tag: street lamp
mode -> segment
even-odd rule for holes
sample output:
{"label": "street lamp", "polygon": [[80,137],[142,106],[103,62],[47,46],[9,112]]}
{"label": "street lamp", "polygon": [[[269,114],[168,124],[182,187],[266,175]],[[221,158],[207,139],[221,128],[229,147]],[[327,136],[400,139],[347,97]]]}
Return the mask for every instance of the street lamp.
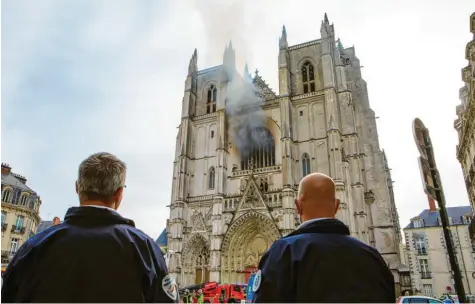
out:
{"label": "street lamp", "polygon": [[459,303],[466,303],[466,298],[460,270],[455,252],[449,227],[448,215],[445,204],[445,198],[439,172],[436,165],[433,149],[428,129],[427,129],[419,118],[415,118],[413,122],[413,133],[416,145],[420,153],[418,160],[422,177],[424,190],[427,195],[438,203],[441,222],[448,256],[454,279],[454,284],[458,297]]}

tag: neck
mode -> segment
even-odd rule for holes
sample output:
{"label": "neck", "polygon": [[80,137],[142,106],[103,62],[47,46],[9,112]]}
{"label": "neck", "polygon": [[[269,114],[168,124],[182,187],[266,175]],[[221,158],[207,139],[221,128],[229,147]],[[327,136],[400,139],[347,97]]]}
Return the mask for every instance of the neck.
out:
{"label": "neck", "polygon": [[324,214],[319,214],[321,215],[316,215],[308,216],[302,215],[301,218],[302,223],[310,220],[324,218],[335,218],[334,215]]}
{"label": "neck", "polygon": [[115,203],[113,202],[107,203],[109,202],[98,201],[92,200],[88,200],[80,203],[80,206],[99,206],[111,208],[115,210],[116,210],[115,205]]}

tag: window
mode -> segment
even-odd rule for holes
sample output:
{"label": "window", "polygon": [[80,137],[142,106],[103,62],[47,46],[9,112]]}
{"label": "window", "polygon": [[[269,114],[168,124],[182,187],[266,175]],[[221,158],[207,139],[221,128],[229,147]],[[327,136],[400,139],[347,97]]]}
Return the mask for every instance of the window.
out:
{"label": "window", "polygon": [[6,212],[2,211],[1,214],[1,224],[3,225],[5,222],[6,216]]}
{"label": "window", "polygon": [[472,220],[472,216],[465,215],[467,216],[463,216],[462,219],[463,224],[469,225],[470,224]]}
{"label": "window", "polygon": [[303,89],[304,93],[315,92],[315,82],[314,67],[310,62],[306,62],[302,67],[301,71],[302,73],[302,77]]}
{"label": "window", "polygon": [[207,110],[207,114],[216,112],[216,104],[217,90],[215,86],[213,85],[212,85],[208,88],[207,95],[207,101],[206,106]]}
{"label": "window", "polygon": [[300,111],[299,114],[301,116],[303,116],[303,111]]}
{"label": "window", "polygon": [[433,293],[432,284],[423,284],[423,291],[424,295],[431,297],[433,296]]}
{"label": "window", "polygon": [[212,130],[211,133],[211,138],[214,138],[214,130]]}
{"label": "window", "polygon": [[11,191],[9,190],[3,190],[2,193],[2,201],[6,202],[10,202],[11,196]]}
{"label": "window", "polygon": [[423,227],[423,221],[420,219],[416,220],[414,220],[413,223],[414,228],[419,228]]}
{"label": "window", "polygon": [[308,154],[306,153],[304,153],[302,157],[302,173],[303,177],[304,177],[309,174],[310,174],[310,158]]}
{"label": "window", "polygon": [[428,260],[426,259],[420,259],[419,262],[421,277],[421,278],[426,279],[427,279],[431,278],[429,269]]}
{"label": "window", "polygon": [[24,194],[21,196],[20,203],[22,205],[26,205],[27,203],[27,201],[29,196]]}
{"label": "window", "polygon": [[214,189],[215,185],[215,168],[213,167],[211,167],[209,171],[209,178],[208,185],[209,189]]}
{"label": "window", "polygon": [[10,249],[12,253],[14,253],[18,250],[19,244],[19,239],[17,238],[12,238],[11,241],[11,245]]}
{"label": "window", "polygon": [[267,167],[275,165],[275,149],[274,138],[267,128],[260,127],[258,128],[248,129],[245,136],[251,139],[249,143],[247,148],[248,153],[246,155],[242,155],[241,162],[241,170],[247,170],[253,168],[260,168]]}
{"label": "window", "polygon": [[16,220],[16,224],[15,225],[17,230],[19,230],[23,227],[24,221],[24,216],[18,215]]}
{"label": "window", "polygon": [[415,248],[418,255],[426,255],[427,253],[427,247],[425,234],[421,233],[413,233],[413,236]]}

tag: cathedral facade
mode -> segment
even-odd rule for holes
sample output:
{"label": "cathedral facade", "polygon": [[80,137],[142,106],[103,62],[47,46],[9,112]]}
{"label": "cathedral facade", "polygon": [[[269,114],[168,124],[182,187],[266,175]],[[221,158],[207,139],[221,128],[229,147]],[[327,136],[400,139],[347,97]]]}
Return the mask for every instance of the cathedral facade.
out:
{"label": "cathedral facade", "polygon": [[[299,182],[302,177],[312,172],[322,172],[332,177],[336,182],[337,196],[341,202],[337,217],[348,226],[353,236],[378,249],[398,278],[400,231],[385,154],[379,146],[375,115],[369,104],[366,83],[362,78],[359,60],[356,56],[354,47],[346,48],[335,38],[334,27],[325,16],[321,24],[321,38],[293,46],[288,46],[285,26],[280,39],[278,56],[279,94],[275,93],[265,82],[258,73],[252,78],[246,68],[242,76],[236,73],[234,49],[230,43],[225,49],[222,65],[200,70],[197,66],[197,51],[191,57],[182,105],[182,116],[176,143],[170,216],[167,225],[169,271],[181,286],[210,281],[226,283],[246,283],[250,273],[256,268],[260,259],[273,242],[291,232],[300,224],[294,204]],[[247,91],[242,87],[253,87],[253,92]]]}

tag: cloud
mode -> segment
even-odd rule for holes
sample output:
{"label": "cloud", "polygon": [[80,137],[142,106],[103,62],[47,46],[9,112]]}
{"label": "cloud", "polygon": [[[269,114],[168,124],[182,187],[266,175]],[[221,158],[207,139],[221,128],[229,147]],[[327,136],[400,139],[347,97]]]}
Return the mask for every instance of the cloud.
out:
{"label": "cloud", "polygon": [[277,68],[278,42],[282,25],[286,24],[289,43],[295,44],[319,38],[321,18],[326,10],[345,46],[355,45],[357,54],[364,66],[363,75],[368,83],[371,104],[377,115],[381,146],[387,153],[395,182],[396,200],[403,225],[427,205],[422,188],[416,160],[417,152],[412,138],[411,119],[419,115],[430,129],[449,205],[466,205],[468,201],[460,168],[455,156],[456,135],[453,124],[460,85],[460,69],[465,66],[464,46],[471,37],[468,31],[468,17],[475,9],[473,1],[457,1],[457,6],[450,3],[422,1],[417,2],[401,1],[396,4],[380,1],[267,1],[135,1],[131,0],[73,1],[48,1],[4,0],[2,7],[2,161],[10,163],[15,171],[28,177],[30,184],[43,198],[42,217],[63,216],[68,206],[77,204],[74,187],[78,164],[90,154],[99,151],[110,151],[124,159],[129,165],[128,185],[121,212],[136,221],[138,227],[155,237],[164,228],[169,209],[175,142],[188,63],[194,48],[198,48],[199,67],[204,68],[221,63],[225,44],[232,38],[237,52],[239,72],[248,61],[251,68],[259,68],[260,73],[274,89],[278,90]]}

